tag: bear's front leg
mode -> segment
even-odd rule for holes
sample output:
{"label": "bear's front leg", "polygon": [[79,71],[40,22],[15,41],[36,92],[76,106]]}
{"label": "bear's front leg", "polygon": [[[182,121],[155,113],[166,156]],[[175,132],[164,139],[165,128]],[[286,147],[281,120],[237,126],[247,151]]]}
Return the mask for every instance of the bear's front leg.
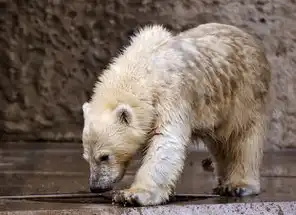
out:
{"label": "bear's front leg", "polygon": [[185,156],[187,143],[189,142],[190,130],[187,124],[185,125],[179,122],[163,126],[159,133],[153,137],[143,161],[143,163],[136,175],[135,180],[129,189],[119,191],[114,194],[113,199],[114,202],[123,204],[144,206],[161,204],[167,202],[175,187],[176,182],[179,177],[184,165]]}

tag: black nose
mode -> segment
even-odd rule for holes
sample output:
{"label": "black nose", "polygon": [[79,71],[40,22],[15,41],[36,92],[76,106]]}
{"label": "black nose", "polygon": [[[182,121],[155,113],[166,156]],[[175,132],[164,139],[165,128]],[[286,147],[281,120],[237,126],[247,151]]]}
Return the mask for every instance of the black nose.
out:
{"label": "black nose", "polygon": [[111,190],[111,188],[102,188],[91,186],[90,187],[90,191],[93,193],[100,193],[105,192]]}

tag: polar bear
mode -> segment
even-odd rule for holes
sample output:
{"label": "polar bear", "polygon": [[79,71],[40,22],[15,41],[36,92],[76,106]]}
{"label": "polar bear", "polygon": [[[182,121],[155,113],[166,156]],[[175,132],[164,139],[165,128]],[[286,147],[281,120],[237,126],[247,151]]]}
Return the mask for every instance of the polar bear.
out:
{"label": "polar bear", "polygon": [[142,163],[130,188],[114,192],[113,201],[119,203],[147,206],[161,204],[167,202],[174,191],[176,183],[183,169],[187,146],[196,138],[202,138],[208,149],[215,164],[215,173],[217,177],[217,187],[213,189],[215,194],[233,196],[243,196],[260,194],[259,168],[261,164],[263,143],[265,136],[270,76],[270,67],[261,44],[249,34],[234,26],[216,23],[207,23],[177,34],[172,33],[160,25],[151,25],[143,27],[132,36],[130,42],[99,76],[90,101],[83,103],[84,126],[82,134],[83,156],[90,166],[90,191],[97,192],[111,190],[116,182],[120,181],[124,175],[126,168],[136,153],[142,150],[145,152]]}

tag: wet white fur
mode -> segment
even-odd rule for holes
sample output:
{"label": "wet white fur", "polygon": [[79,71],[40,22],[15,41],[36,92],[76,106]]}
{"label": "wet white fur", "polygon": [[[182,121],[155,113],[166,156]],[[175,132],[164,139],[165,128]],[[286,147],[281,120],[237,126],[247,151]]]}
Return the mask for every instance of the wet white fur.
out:
{"label": "wet white fur", "polygon": [[[120,149],[123,154],[133,154],[143,147],[147,147],[147,153],[130,189],[125,190],[124,194],[127,199],[137,196],[142,205],[155,205],[166,201],[173,190],[183,168],[187,145],[192,142],[193,132],[201,130],[214,131],[214,127],[223,122],[225,116],[228,120],[223,129],[221,128],[215,137],[227,140],[232,134],[245,128],[250,119],[255,121],[256,131],[250,131],[248,140],[242,139],[240,144],[243,151],[248,157],[241,158],[234,160],[234,164],[225,163],[223,168],[227,169],[229,164],[229,171],[218,176],[226,183],[247,183],[255,184],[260,191],[260,186],[258,180],[258,167],[261,161],[261,147],[264,119],[264,111],[261,112],[261,103],[255,101],[248,95],[253,93],[261,83],[255,84],[258,79],[256,75],[248,73],[243,86],[240,78],[236,78],[235,72],[236,66],[225,59],[233,50],[230,39],[226,36],[221,39],[220,34],[225,33],[241,36],[249,46],[239,54],[260,53],[259,49],[251,38],[234,27],[212,23],[207,25],[203,25],[175,36],[161,26],[156,25],[143,28],[131,39],[131,45],[126,47],[118,57],[114,58],[112,62],[100,77],[95,87],[91,101],[83,105],[85,121],[83,133],[83,142],[86,155],[91,147],[101,148],[112,153]],[[114,120],[116,108],[120,105],[124,105],[131,117],[130,131],[120,129],[123,125]],[[242,89],[238,90],[236,104],[232,105],[229,98],[223,94],[226,85],[232,77]],[[246,69],[259,68],[260,59],[254,59],[244,55],[244,60],[237,62],[237,69],[243,64],[250,63],[250,67],[245,66]],[[227,145],[230,153],[237,153],[237,147],[232,142]],[[209,143],[210,150],[220,150],[219,146]],[[223,68],[224,80],[216,73]],[[214,103],[213,97],[221,98],[221,103]],[[216,162],[224,163],[216,156]],[[100,139],[106,140],[110,136],[109,141],[100,141]],[[210,103],[205,103],[208,97]],[[265,61],[261,63],[265,67]],[[94,154],[100,152],[94,150]]]}

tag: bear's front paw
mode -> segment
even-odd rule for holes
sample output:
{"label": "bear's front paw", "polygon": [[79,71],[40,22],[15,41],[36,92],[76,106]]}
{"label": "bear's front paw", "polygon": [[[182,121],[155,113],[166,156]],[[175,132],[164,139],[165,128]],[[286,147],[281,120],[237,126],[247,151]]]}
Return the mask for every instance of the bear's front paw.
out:
{"label": "bear's front paw", "polygon": [[127,189],[118,191],[114,191],[112,200],[114,203],[118,203],[123,205],[124,206],[140,206],[157,205],[166,202],[168,198],[163,197],[168,195],[162,195],[162,193],[158,190],[154,190],[154,192],[153,192],[149,190],[138,188],[129,188],[131,189]]}
{"label": "bear's front paw", "polygon": [[231,183],[227,184],[221,185],[213,189],[213,193],[216,194],[223,196],[240,197],[246,196],[255,195],[259,194],[260,190],[256,186],[252,185],[242,184],[234,184]]}

